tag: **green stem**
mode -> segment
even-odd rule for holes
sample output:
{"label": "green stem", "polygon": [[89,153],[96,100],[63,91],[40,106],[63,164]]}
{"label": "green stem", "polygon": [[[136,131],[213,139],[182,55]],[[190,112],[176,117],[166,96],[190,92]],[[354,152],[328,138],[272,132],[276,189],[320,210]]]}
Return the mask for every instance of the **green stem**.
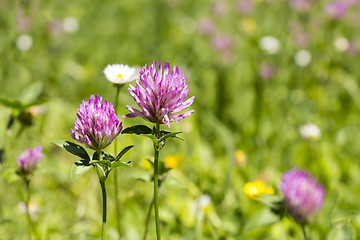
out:
{"label": "green stem", "polygon": [[146,240],[148,231],[148,227],[150,219],[151,213],[151,211],[153,207],[154,203],[154,199],[152,199],[151,204],[150,204],[146,219],[145,229],[143,237],[143,240]]}
{"label": "green stem", "polygon": [[31,233],[32,231],[36,238],[36,239],[40,239],[39,235],[38,234],[34,223],[31,219],[30,211],[29,211],[30,193],[30,182],[28,178],[27,180],[25,176],[24,178],[25,186],[25,192],[26,190],[25,197],[25,202],[24,200],[26,207],[26,215],[28,223],[29,235],[29,239],[31,240]]}
{"label": "green stem", "polygon": [[[159,144],[154,144],[154,152],[155,150],[154,159],[154,200],[155,218],[156,230],[157,240],[161,240],[160,226],[159,219],[159,207],[158,194],[159,166],[158,162],[159,154]],[[160,123],[156,123],[156,137],[159,138],[160,127]]]}
{"label": "green stem", "polygon": [[[102,217],[102,240],[105,240],[105,231],[106,225],[107,207],[107,198],[106,193],[105,182],[107,177],[107,173],[100,164],[96,164],[95,167],[96,170],[99,178],[99,182],[101,187],[102,193]],[[102,159],[102,155],[101,150],[98,150],[99,161],[103,160]]]}
{"label": "green stem", "polygon": [[102,225],[102,240],[105,240],[105,232],[106,224],[107,208],[107,199],[106,194],[105,181],[101,181],[100,179],[100,183],[102,191],[103,208]]}
{"label": "green stem", "polygon": [[305,225],[303,224],[301,224],[301,228],[304,238],[304,240],[308,240],[305,228]]}
{"label": "green stem", "polygon": [[32,233],[31,226],[31,217],[29,211],[29,205],[30,195],[29,186],[29,182],[24,179],[26,192],[25,197],[26,216],[27,217],[28,225],[28,236],[29,240],[33,239],[31,237],[31,231]]}
{"label": "green stem", "polygon": [[[118,194],[118,185],[117,174],[117,170],[115,167],[114,172],[114,188],[115,200],[116,216],[117,220],[116,225],[117,223],[117,228],[119,236],[121,236],[120,214],[120,206]],[[124,85],[125,84],[118,85],[120,84],[115,84],[116,89],[115,102],[114,108],[115,112],[116,113],[117,113],[118,107],[118,98],[120,90]],[[117,138],[115,138],[114,142],[114,146],[115,156],[117,155]]]}

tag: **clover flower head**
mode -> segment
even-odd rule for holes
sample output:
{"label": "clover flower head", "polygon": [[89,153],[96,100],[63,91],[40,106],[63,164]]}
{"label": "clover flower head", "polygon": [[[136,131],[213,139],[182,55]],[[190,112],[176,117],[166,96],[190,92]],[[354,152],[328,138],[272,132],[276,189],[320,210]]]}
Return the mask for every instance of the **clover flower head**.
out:
{"label": "clover flower head", "polygon": [[82,103],[77,111],[77,117],[74,124],[74,129],[71,129],[70,131],[72,138],[81,143],[95,150],[100,150],[105,148],[118,136],[122,129],[122,123],[120,123],[118,118],[111,103],[104,100],[98,95],[91,95],[88,101],[82,101]]}
{"label": "clover flower head", "polygon": [[109,81],[114,83],[115,84],[124,84],[131,81],[135,80],[136,76],[136,69],[123,64],[113,64],[111,65],[107,65],[103,72],[105,76]]}
{"label": "clover flower head", "polygon": [[32,149],[26,149],[22,154],[18,156],[17,163],[22,174],[28,174],[32,173],[35,169],[37,164],[42,158],[42,146],[39,144],[38,146]]}
{"label": "clover flower head", "polygon": [[131,113],[124,115],[125,118],[137,117],[141,117],[151,122],[167,125],[170,129],[170,122],[173,121],[180,122],[180,120],[189,116],[195,111],[193,110],[183,113],[177,113],[188,108],[194,102],[194,96],[186,100],[184,99],[188,96],[189,90],[186,84],[186,79],[184,75],[179,73],[179,69],[176,65],[170,72],[170,63],[165,63],[163,67],[161,64],[157,67],[157,63],[155,60],[148,68],[146,64],[140,71],[140,81],[136,81],[136,87],[129,85],[129,90],[130,94],[141,109],[143,111],[140,111],[129,106],[125,106]]}
{"label": "clover flower head", "polygon": [[296,169],[291,170],[283,174],[280,189],[284,197],[284,205],[289,214],[299,223],[304,223],[312,219],[313,215],[320,210],[323,204],[324,199],[325,191],[324,187],[319,183],[318,184],[315,177],[310,176],[307,172]]}

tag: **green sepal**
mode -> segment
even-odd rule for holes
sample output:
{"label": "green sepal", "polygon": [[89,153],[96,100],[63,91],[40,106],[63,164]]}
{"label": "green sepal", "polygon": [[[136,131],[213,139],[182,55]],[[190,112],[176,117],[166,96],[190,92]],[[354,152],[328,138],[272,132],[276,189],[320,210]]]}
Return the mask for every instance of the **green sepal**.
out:
{"label": "green sepal", "polygon": [[110,171],[109,171],[107,167],[105,168],[103,168],[103,165],[99,164],[95,164],[93,165],[97,174],[99,178],[100,182],[105,182]]}
{"label": "green sepal", "polygon": [[[164,130],[160,131],[160,138],[161,138],[169,134],[172,134],[172,132]],[[181,132],[177,132],[177,133],[176,132],[174,137],[174,135],[172,136],[168,136],[171,137],[176,138],[180,140],[184,141],[184,139],[177,136],[175,135],[179,133],[183,133]]]}
{"label": "green sepal", "polygon": [[104,165],[108,167],[112,167],[110,166],[112,165],[110,161],[106,160],[91,160],[90,163],[92,165],[101,164],[99,165]]}
{"label": "green sepal", "polygon": [[75,162],[72,167],[70,173],[70,177],[72,181],[74,181],[87,172],[91,167],[90,165],[84,165],[83,162]]}
{"label": "green sepal", "polygon": [[76,144],[68,141],[62,140],[55,140],[50,142],[62,148],[72,154],[81,158],[82,159],[84,159],[87,163],[90,162],[90,158],[85,149],[79,145]]}
{"label": "green sepal", "polygon": [[[101,152],[101,156],[102,154],[101,159],[103,160],[112,161],[110,162],[115,161],[115,158],[111,155],[110,154],[105,152]],[[95,151],[92,157],[92,160],[99,160],[98,152]]]}
{"label": "green sepal", "polygon": [[134,145],[130,145],[126,147],[117,155],[117,156],[115,160],[116,162],[120,160],[122,156],[132,148],[134,147]]}
{"label": "green sepal", "polygon": [[124,129],[121,133],[122,134],[132,134],[141,135],[152,134],[152,130],[148,127],[144,125],[136,125]]}
{"label": "green sepal", "polygon": [[153,135],[140,135],[143,136],[150,138],[153,142],[155,144],[159,144],[159,139],[158,139]]}
{"label": "green sepal", "polygon": [[181,132],[174,132],[172,133],[168,132],[167,134],[163,136],[158,140],[159,142],[159,143],[164,141],[168,138],[170,137],[177,138],[183,140],[183,139],[176,136],[178,134],[183,133]]}
{"label": "green sepal", "polygon": [[124,162],[116,161],[117,162],[112,162],[111,165],[111,169],[118,167],[124,166],[125,167],[132,167],[133,165],[131,161]]}

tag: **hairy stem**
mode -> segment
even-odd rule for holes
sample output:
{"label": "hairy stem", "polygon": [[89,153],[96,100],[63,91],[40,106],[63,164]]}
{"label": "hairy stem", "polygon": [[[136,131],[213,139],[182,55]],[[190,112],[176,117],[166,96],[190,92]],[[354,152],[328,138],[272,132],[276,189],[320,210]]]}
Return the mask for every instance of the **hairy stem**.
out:
{"label": "hairy stem", "polygon": [[308,240],[305,228],[305,225],[303,224],[301,224],[301,228],[304,238],[304,240]]}
{"label": "hairy stem", "polygon": [[32,233],[35,235],[36,239],[40,239],[40,238],[37,232],[36,227],[34,223],[31,218],[29,206],[30,200],[30,180],[25,177],[24,176],[25,190],[25,197],[24,201],[26,208],[26,215],[28,223],[29,234],[29,238],[30,240],[32,239],[31,234]]}
{"label": "hairy stem", "polygon": [[102,240],[105,240],[105,232],[106,224],[107,208],[107,199],[106,194],[105,181],[101,181],[100,179],[100,183],[102,191],[103,208],[102,225]]}
{"label": "hairy stem", "polygon": [[[114,171],[114,185],[115,203],[116,219],[117,228],[119,236],[121,236],[121,232],[120,215],[120,204],[118,194],[118,185],[117,174],[117,170],[116,168],[112,171]],[[116,90],[115,99],[115,103],[114,107],[115,113],[117,113],[118,105],[118,101],[120,89],[125,85],[123,84],[115,84]],[[117,138],[115,138],[114,143],[114,147],[115,157],[117,154]]]}
{"label": "hairy stem", "polygon": [[[155,150],[154,157],[154,202],[155,216],[156,232],[157,240],[160,240],[161,238],[160,228],[159,217],[159,203],[158,198],[159,172],[159,165],[158,161],[160,148],[159,150],[159,144],[154,144],[154,152]],[[160,132],[160,124],[158,123],[156,123],[156,137],[159,138]]]}

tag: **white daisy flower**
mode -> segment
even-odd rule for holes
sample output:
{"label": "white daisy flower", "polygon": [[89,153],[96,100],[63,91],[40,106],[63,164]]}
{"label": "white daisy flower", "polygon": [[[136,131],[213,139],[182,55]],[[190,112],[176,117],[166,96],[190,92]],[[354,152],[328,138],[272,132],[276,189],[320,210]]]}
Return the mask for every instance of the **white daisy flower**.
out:
{"label": "white daisy flower", "polygon": [[124,84],[131,81],[135,80],[137,74],[136,73],[136,69],[123,64],[114,64],[110,65],[107,65],[103,72],[105,76],[109,81],[114,83],[115,84]]}

